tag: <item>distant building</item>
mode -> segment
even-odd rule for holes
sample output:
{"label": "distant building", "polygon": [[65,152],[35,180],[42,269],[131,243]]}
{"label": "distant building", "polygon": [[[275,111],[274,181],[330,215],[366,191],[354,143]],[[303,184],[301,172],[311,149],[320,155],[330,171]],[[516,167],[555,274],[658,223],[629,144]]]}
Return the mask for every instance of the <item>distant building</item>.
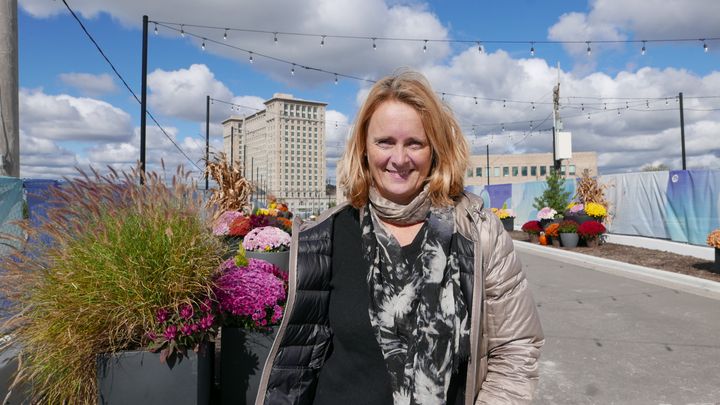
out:
{"label": "distant building", "polygon": [[260,189],[262,199],[267,194],[286,202],[292,211],[304,217],[328,207],[329,202],[326,196],[325,121],[326,103],[297,99],[289,94],[276,93],[270,100],[265,101],[266,109],[245,117],[232,116],[223,121],[224,152],[243,173],[248,180],[252,180]]}
{"label": "distant building", "polygon": [[[527,154],[489,155],[489,169],[486,155],[473,155],[470,159],[470,167],[467,171],[465,179],[465,185],[488,185],[488,175],[491,184],[522,183],[532,181],[543,181],[553,167],[553,153],[531,153]],[[597,164],[597,152],[572,152],[573,159],[563,160],[560,172],[565,177],[573,177],[580,176],[585,168],[589,169],[591,177],[598,175]]]}

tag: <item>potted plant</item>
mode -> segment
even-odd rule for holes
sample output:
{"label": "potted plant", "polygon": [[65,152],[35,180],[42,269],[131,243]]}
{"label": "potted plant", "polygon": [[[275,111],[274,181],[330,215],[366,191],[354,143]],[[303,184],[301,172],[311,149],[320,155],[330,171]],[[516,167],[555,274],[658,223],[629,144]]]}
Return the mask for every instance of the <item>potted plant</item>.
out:
{"label": "potted plant", "polygon": [[521,227],[522,231],[526,232],[528,235],[530,243],[539,243],[539,235],[542,230],[541,226],[539,221],[528,221]]}
{"label": "potted plant", "polygon": [[540,223],[541,227],[544,228],[548,225],[553,222],[556,217],[558,213],[557,210],[550,207],[544,207],[537,213],[537,218]]}
{"label": "potted plant", "polygon": [[577,233],[586,243],[588,247],[597,247],[599,243],[600,236],[606,232],[604,225],[597,221],[586,221],[578,226]]}
{"label": "potted plant", "polygon": [[504,207],[499,209],[495,208],[492,208],[492,211],[501,221],[505,230],[509,232],[514,230],[514,224],[515,214],[512,209],[508,209]]}
{"label": "potted plant", "polygon": [[588,216],[592,217],[594,221],[602,222],[607,215],[607,211],[604,206],[598,203],[590,202],[586,204],[584,209]]}
{"label": "potted plant", "polygon": [[[143,175],[145,185],[139,185],[139,175],[111,172],[107,175],[81,176],[49,192],[49,208],[45,217],[37,220],[37,225],[21,224],[29,237],[28,242],[1,263],[0,292],[10,303],[13,316],[4,322],[3,329],[13,337],[13,346],[21,348],[17,384],[31,383],[32,402],[82,404],[112,401],[105,379],[119,377],[111,384],[113,393],[123,393],[123,403],[164,403],[208,403],[211,378],[209,360],[200,349],[212,333],[209,327],[192,339],[178,342],[163,354],[142,350],[153,343],[149,333],[165,326],[157,316],[158,309],[165,308],[173,314],[188,306],[197,310],[212,292],[212,279],[225,249],[220,241],[211,234],[199,193],[181,169],[171,182],[154,173]],[[146,367],[151,368],[150,375],[129,386],[123,386],[118,370],[141,376]],[[124,363],[128,350],[141,352]],[[145,395],[146,400],[133,401],[133,395]]]}
{"label": "potted plant", "polygon": [[533,207],[539,211],[546,207],[553,209],[557,212],[562,212],[568,203],[571,192],[565,190],[565,179],[555,170],[551,170],[546,179],[546,188],[540,196],[534,199]]}
{"label": "potted plant", "polygon": [[572,220],[563,220],[559,225],[558,231],[563,247],[574,248],[578,245],[579,237],[577,233],[578,223]]}
{"label": "potted plant", "polygon": [[720,229],[717,229],[708,234],[707,241],[708,245],[714,248],[715,252],[715,260],[713,270],[716,273],[720,273]]}
{"label": "potted plant", "polygon": [[604,184],[600,184],[596,178],[591,177],[588,169],[584,169],[581,175],[576,182],[576,191],[573,197],[574,203],[568,206],[568,215],[581,224],[586,221],[593,220],[602,222],[607,215],[607,211],[609,204],[605,198],[604,193],[608,186]]}
{"label": "potted plant", "polygon": [[286,272],[289,270],[289,250],[291,242],[291,238],[289,234],[281,229],[273,226],[263,226],[261,227],[252,229],[244,238],[241,245],[245,252],[246,258],[256,258],[267,261],[274,264]]}
{"label": "potted plant", "polygon": [[559,229],[560,225],[559,223],[552,223],[546,227],[545,230],[545,235],[550,238],[550,240],[551,244],[555,247],[560,247]]}
{"label": "potted plant", "polygon": [[282,318],[287,294],[287,274],[271,263],[254,258],[246,259],[241,254],[224,262],[215,283],[215,292],[223,318],[221,331],[220,384],[221,388],[220,395],[222,404],[250,404],[254,403],[258,388],[260,374],[266,360],[276,332],[276,326]]}

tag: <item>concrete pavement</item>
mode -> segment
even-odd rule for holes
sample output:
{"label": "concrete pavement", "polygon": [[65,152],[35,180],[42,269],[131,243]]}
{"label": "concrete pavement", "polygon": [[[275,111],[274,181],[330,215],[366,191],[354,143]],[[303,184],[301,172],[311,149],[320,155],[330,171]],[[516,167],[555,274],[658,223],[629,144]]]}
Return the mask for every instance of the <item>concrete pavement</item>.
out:
{"label": "concrete pavement", "polygon": [[541,379],[535,404],[720,404],[720,301],[673,287],[670,281],[664,279],[663,286],[629,278],[623,273],[612,274],[595,270],[561,256],[546,257],[519,247],[518,252],[537,303],[546,338],[540,364]]}

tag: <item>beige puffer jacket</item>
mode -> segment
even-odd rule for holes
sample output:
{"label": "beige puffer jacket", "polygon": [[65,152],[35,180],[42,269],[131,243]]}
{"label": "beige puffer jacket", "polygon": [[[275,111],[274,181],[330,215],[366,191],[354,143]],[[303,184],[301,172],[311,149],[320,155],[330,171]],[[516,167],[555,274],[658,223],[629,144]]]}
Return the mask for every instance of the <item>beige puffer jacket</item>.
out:
{"label": "beige puffer jacket", "polygon": [[468,366],[466,389],[466,405],[497,404],[527,404],[531,402],[538,382],[540,349],[545,342],[535,304],[509,234],[505,232],[499,219],[494,215],[482,209],[483,200],[469,193],[458,200],[456,207],[456,222],[459,232],[475,243],[475,275],[484,274],[484,277],[474,277],[473,292],[482,291],[482,295],[474,292],[472,309],[482,307],[482,311],[473,311],[471,321],[471,360]]}

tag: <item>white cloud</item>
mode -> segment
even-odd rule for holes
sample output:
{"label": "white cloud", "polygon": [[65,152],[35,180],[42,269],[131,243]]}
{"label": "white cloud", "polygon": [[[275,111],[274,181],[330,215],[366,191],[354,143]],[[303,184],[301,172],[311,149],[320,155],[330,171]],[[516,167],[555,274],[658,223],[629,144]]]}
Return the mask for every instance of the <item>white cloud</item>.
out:
{"label": "white cloud", "polygon": [[59,79],[64,83],[78,89],[82,94],[94,96],[101,95],[107,93],[113,92],[117,89],[113,79],[109,74],[101,74],[97,75],[86,73],[63,73],[59,75]]}
{"label": "white cloud", "polygon": [[59,146],[51,140],[38,138],[26,134],[22,129],[20,132],[20,176],[24,178],[57,178],[67,175],[73,175],[77,173],[74,168],[78,163],[75,153]]}
{"label": "white cloud", "polygon": [[70,140],[103,141],[114,142],[129,139],[132,133],[130,114],[106,102],[97,99],[73,97],[65,94],[57,95],[49,95],[39,90],[33,90],[21,89],[19,96],[20,118],[21,128],[30,136],[44,139],[63,140]]}
{"label": "white cloud", "polygon": [[338,111],[332,110],[326,110],[325,119],[325,152],[327,172],[327,176],[331,178],[335,177],[337,162],[344,150],[352,128],[346,115]]}
{"label": "white cloud", "polygon": [[[720,11],[720,2],[712,0],[596,0],[590,2],[590,11],[586,13],[571,12],[560,16],[557,23],[548,29],[549,39],[565,41],[606,40],[620,40],[629,39],[642,40],[648,38],[699,38],[716,36]],[[571,53],[584,53],[586,46],[582,44],[565,46]],[[593,54],[602,49],[607,49],[608,45],[592,44]]]}

